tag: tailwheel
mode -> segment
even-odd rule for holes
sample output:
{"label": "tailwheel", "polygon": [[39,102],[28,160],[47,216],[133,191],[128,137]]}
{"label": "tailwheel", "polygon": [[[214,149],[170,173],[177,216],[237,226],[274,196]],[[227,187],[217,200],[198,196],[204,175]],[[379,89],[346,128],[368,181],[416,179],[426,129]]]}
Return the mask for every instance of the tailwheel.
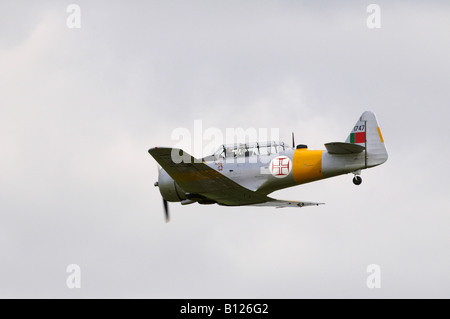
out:
{"label": "tailwheel", "polygon": [[356,185],[360,185],[362,182],[362,178],[359,176],[355,176],[353,179],[353,183]]}

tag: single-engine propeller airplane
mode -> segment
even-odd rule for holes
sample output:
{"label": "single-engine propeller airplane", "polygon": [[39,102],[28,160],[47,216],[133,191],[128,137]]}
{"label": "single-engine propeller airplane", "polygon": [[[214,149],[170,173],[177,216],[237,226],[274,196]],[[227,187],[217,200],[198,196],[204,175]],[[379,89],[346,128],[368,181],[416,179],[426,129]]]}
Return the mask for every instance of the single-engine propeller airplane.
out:
{"label": "single-engine propeller airplane", "polygon": [[323,203],[301,201],[279,200],[267,196],[277,190],[344,174],[354,173],[353,184],[361,185],[361,170],[377,166],[385,162],[388,157],[383,138],[374,113],[367,111],[361,115],[345,142],[333,142],[325,144],[326,150],[308,150],[307,146],[302,144],[295,146],[293,134],[291,147],[282,142],[249,143],[228,145],[221,145],[214,154],[200,159],[195,158],[180,149],[161,147],[151,148],[148,152],[160,165],[158,180],[155,184],[159,189],[162,196],[166,222],[169,221],[168,202],[179,202],[183,205],[195,203],[204,204],[217,204],[227,206],[246,206],[299,207],[319,205]]}

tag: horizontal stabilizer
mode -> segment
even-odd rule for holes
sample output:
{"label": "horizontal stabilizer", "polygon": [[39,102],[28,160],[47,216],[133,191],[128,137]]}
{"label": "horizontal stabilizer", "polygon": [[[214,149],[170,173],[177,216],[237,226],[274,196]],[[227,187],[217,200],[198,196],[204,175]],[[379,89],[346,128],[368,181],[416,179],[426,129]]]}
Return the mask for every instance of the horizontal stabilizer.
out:
{"label": "horizontal stabilizer", "polygon": [[363,152],[365,149],[365,147],[357,144],[340,142],[333,142],[325,144],[325,146],[329,154],[354,154]]}

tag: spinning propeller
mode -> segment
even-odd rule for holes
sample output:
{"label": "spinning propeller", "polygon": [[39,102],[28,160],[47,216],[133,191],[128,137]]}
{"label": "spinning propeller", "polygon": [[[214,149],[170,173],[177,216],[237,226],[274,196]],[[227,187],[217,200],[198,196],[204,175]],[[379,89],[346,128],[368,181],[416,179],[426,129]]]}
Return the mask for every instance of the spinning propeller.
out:
{"label": "spinning propeller", "polygon": [[166,201],[163,197],[163,203],[165,218],[166,223],[168,223],[170,221],[169,210],[168,204],[167,199]]}
{"label": "spinning propeller", "polygon": [[[168,201],[162,197],[163,202],[164,214],[166,223],[168,223],[170,220],[170,216],[169,212]],[[160,170],[161,172],[161,168],[158,164],[158,179],[159,181]],[[154,186],[157,187],[159,187],[159,182],[155,182]]]}

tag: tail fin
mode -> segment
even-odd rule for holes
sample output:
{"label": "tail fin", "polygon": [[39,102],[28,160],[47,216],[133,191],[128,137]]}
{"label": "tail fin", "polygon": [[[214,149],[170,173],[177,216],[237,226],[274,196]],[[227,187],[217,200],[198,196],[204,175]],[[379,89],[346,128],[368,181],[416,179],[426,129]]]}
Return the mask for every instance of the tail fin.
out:
{"label": "tail fin", "polygon": [[379,165],[385,162],[388,157],[383,138],[374,113],[370,111],[367,111],[362,114],[360,118],[353,128],[349,136],[347,137],[346,142],[363,146],[366,148],[365,159],[365,167],[367,168]]}

